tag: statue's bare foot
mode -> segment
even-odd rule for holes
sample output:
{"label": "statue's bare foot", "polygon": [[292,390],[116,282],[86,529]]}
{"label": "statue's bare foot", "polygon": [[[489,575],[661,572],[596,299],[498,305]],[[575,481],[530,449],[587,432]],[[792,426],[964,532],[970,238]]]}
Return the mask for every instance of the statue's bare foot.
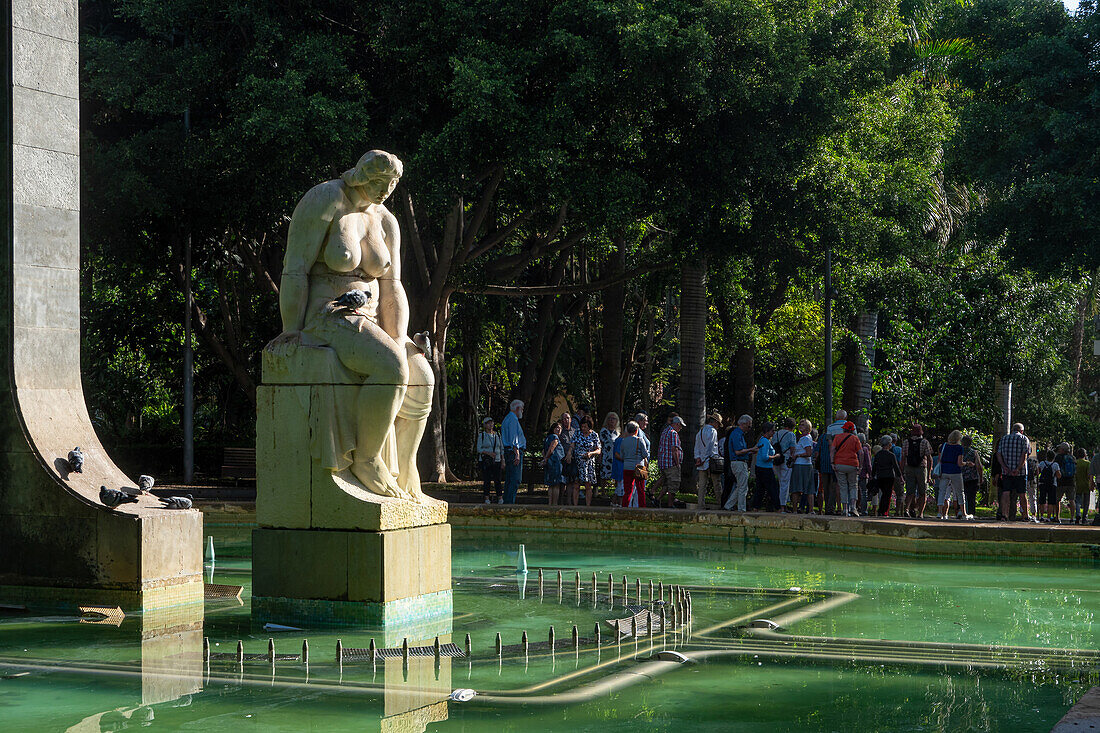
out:
{"label": "statue's bare foot", "polygon": [[379,495],[391,497],[408,501],[416,501],[410,494],[401,489],[388,469],[379,458],[375,457],[362,462],[355,462],[350,469],[357,479],[369,490]]}

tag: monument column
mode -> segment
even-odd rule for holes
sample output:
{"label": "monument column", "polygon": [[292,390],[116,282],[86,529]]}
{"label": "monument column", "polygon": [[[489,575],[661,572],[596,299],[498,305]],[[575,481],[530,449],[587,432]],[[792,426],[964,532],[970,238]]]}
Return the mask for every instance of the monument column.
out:
{"label": "monument column", "polygon": [[[84,400],[80,373],[78,0],[5,0],[5,69],[3,171],[6,183],[4,236],[0,251],[0,597],[4,602],[66,606],[74,602],[119,604],[126,608],[148,608],[202,601],[202,521],[200,512],[163,510],[155,497],[143,496],[137,503],[110,510],[98,500],[100,486],[118,489],[136,486],[110,460],[96,436]],[[83,472],[70,472],[66,457],[78,445],[86,456]]]}

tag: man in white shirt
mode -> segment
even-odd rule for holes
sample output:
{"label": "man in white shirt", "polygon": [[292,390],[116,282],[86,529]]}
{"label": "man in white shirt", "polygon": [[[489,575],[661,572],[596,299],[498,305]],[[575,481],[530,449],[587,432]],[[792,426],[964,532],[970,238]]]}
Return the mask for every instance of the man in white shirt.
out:
{"label": "man in white shirt", "polygon": [[835,436],[841,434],[843,431],[843,425],[848,419],[848,415],[846,411],[841,409],[837,411],[836,410],[834,422],[827,427],[826,431],[829,436]]}
{"label": "man in white shirt", "polygon": [[[708,489],[713,486],[716,499],[720,500],[722,492],[721,483],[722,472],[718,469],[716,458],[720,461],[717,428],[721,423],[721,415],[716,412],[711,412],[708,416],[706,422],[700,429],[696,436],[694,450],[694,455],[696,468],[698,501],[697,508],[701,510],[705,508],[705,500]],[[715,471],[711,470],[712,461],[715,461]]]}

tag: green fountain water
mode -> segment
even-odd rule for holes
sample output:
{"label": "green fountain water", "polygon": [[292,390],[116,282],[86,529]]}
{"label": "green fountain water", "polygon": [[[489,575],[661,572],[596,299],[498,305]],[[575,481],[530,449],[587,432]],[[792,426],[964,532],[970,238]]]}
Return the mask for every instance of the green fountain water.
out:
{"label": "green fountain water", "polygon": [[[466,633],[472,638],[473,657],[335,664],[335,645],[366,649],[374,635],[368,630],[266,631],[250,618],[247,529],[213,528],[218,557],[212,581],[244,586],[243,602],[208,603],[197,631],[182,616],[178,625],[128,617],[120,626],[80,623],[76,617],[0,618],[0,703],[5,730],[117,730],[144,725],[164,730],[496,730],[723,730],[1047,730],[1097,678],[1100,595],[1095,566],[916,560],[877,555],[686,541],[661,545],[548,533],[464,532],[454,537],[454,633],[441,639],[463,647]],[[637,603],[635,578],[641,580],[642,606],[649,606],[649,581],[691,588],[692,623],[666,634],[618,641],[605,620],[631,616],[622,603],[621,575],[628,576],[628,601]],[[308,637],[311,662],[232,661],[240,639],[247,655],[265,655],[272,637],[278,654],[297,654]],[[524,580],[513,572],[519,543],[525,543],[531,570]],[[662,649],[675,649],[700,663],[687,665],[653,659]],[[469,702],[442,701],[446,693],[463,687],[478,691]],[[779,631],[743,628],[758,617],[780,620]],[[199,643],[207,636],[214,661],[203,665]],[[551,624],[558,638],[554,655],[545,648]],[[615,602],[608,601],[607,573],[614,576]],[[518,650],[524,630],[531,641],[527,656]],[[499,659],[494,649],[498,632],[506,649]],[[593,641],[595,625],[602,625],[600,648]],[[582,637],[577,649],[572,644],[573,625]],[[536,572],[544,569],[541,595]]]}

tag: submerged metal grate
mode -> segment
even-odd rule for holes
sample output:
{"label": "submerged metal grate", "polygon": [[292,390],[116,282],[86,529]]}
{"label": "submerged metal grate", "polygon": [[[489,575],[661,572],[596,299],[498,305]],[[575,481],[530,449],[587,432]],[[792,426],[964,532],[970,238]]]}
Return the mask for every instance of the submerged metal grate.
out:
{"label": "submerged metal grate", "polygon": [[[210,652],[210,661],[228,661],[235,662],[238,658],[236,652]],[[242,660],[246,662],[271,662],[271,657],[265,653],[249,653],[243,655]],[[300,661],[300,654],[275,654],[275,661]]]}
{"label": "submerged metal grate", "polygon": [[[371,661],[371,650],[367,648],[343,648],[343,657],[344,661]],[[462,658],[466,656],[465,651],[453,643],[440,644],[440,657]],[[403,658],[403,649],[399,647],[376,649],[374,653],[374,659]],[[418,657],[434,657],[434,646],[425,646],[413,647],[409,646],[409,658]]]}

